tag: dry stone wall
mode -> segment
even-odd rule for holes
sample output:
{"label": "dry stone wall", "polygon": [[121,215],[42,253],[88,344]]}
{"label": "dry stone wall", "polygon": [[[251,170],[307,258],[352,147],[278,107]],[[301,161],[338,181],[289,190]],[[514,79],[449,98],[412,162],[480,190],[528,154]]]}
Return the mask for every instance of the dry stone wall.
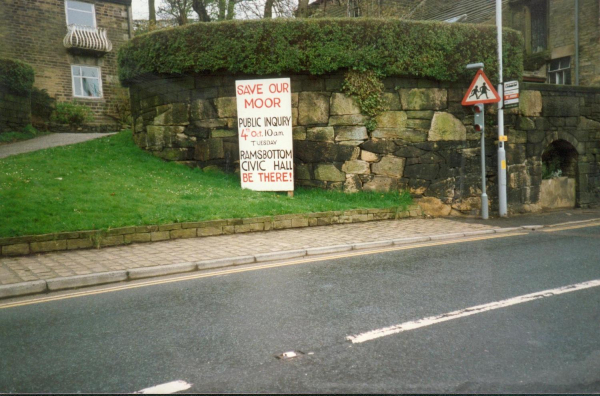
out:
{"label": "dry stone wall", "polygon": [[[481,178],[480,159],[480,134],[474,131],[471,111],[460,104],[467,85],[405,78],[388,78],[384,79],[386,111],[376,117],[377,127],[371,131],[367,128],[369,118],[362,114],[357,102],[342,92],[343,72],[324,76],[291,75],[293,128],[296,185],[347,191],[374,191],[407,190],[433,212],[441,214],[459,213],[476,214],[480,211]],[[130,89],[134,119],[134,139],[139,146],[162,158],[206,169],[215,167],[234,173],[239,167],[235,88],[235,79],[250,79],[256,76],[196,75],[175,77],[149,78],[133,83]],[[578,201],[583,207],[600,201],[599,147],[600,132],[600,92],[588,89],[558,91],[540,88],[525,87],[521,108],[507,112],[505,122],[508,137],[507,152],[509,190],[509,211],[519,212],[540,210],[541,156],[545,148],[557,138],[572,142],[580,154]],[[486,165],[488,195],[493,209],[497,204],[496,128],[490,125],[487,129]],[[494,107],[487,105],[487,112],[494,113]]]}

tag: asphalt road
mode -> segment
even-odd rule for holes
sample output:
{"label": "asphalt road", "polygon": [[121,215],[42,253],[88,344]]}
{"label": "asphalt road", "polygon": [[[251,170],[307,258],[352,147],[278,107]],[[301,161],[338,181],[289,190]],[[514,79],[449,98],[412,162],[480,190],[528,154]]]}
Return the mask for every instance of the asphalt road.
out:
{"label": "asphalt road", "polygon": [[[550,289],[600,279],[600,226],[534,233],[367,254],[262,269],[244,267],[218,275],[147,286],[116,291],[114,286],[87,290],[77,297],[10,307],[0,303],[0,392],[88,392],[129,393],[180,379],[192,385],[186,392],[380,393],[451,392],[471,393],[600,392],[600,287],[591,287],[454,319],[356,344],[346,340],[347,336]],[[277,354],[294,350],[300,356],[290,359],[276,359]],[[36,301],[39,297],[14,301]]]}

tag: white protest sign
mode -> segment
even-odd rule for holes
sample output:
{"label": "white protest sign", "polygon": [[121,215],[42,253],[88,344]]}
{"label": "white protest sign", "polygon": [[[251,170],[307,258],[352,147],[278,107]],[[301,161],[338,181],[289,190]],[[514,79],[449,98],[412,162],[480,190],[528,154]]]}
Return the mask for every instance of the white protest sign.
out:
{"label": "white protest sign", "polygon": [[289,77],[279,79],[269,79],[236,81],[237,113],[237,122],[239,139],[241,187],[258,191],[294,191],[291,95],[291,86]]}

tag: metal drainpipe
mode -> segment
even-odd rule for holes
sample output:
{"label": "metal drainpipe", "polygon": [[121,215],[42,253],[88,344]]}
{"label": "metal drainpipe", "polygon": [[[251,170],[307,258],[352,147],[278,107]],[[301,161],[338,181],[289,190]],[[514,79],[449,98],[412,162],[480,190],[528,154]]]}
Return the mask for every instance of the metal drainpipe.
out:
{"label": "metal drainpipe", "polygon": [[580,77],[579,72],[579,0],[575,0],[575,85],[578,86]]}

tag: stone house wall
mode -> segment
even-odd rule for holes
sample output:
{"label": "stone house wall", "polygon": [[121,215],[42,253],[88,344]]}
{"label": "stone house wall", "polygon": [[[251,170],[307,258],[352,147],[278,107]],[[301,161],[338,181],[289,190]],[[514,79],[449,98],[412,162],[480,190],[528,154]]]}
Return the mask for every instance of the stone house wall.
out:
{"label": "stone house wall", "polygon": [[31,108],[29,96],[21,96],[8,92],[0,86],[0,133],[12,131],[20,131],[22,128],[31,123]]}
{"label": "stone house wall", "polygon": [[[343,73],[322,76],[291,75],[293,128],[296,185],[347,191],[372,191],[407,190],[425,203],[435,205],[443,214],[458,213],[477,214],[480,209],[480,133],[474,132],[472,112],[460,104],[467,85],[405,78],[386,78],[384,96],[388,110],[377,117],[377,129],[368,131],[365,118],[354,100],[342,93]],[[134,139],[139,146],[162,158],[204,168],[217,167],[230,172],[238,170],[239,160],[236,115],[235,80],[253,76],[199,75],[168,78],[150,78],[136,83],[130,88],[134,121]],[[509,211],[518,212],[539,211],[542,152],[555,140],[565,140],[574,146],[579,154],[578,204],[588,206],[600,202],[600,90],[538,85],[525,86],[521,108],[506,112]],[[486,130],[486,159],[487,187],[493,211],[497,204],[496,128],[489,126]],[[487,112],[494,114],[494,106],[487,105]],[[487,117],[489,123],[496,117]]]}
{"label": "stone house wall", "polygon": [[[0,57],[16,59],[30,64],[35,70],[35,87],[47,90],[50,96],[59,102],[72,101],[89,106],[93,110],[95,118],[93,125],[115,128],[115,119],[111,117],[119,92],[123,92],[117,74],[117,59],[118,49],[130,38],[129,25],[129,2],[124,0],[81,0],[95,5],[96,21],[98,27],[107,29],[108,37],[113,46],[112,52],[96,55],[89,52],[77,54],[66,49],[62,43],[67,32],[65,6],[65,0],[1,0],[0,5]],[[97,66],[101,68],[103,98],[96,99],[77,98],[73,96],[71,65]]]}
{"label": "stone house wall", "polygon": [[[580,0],[579,24],[580,62],[580,84],[586,86],[598,86],[600,82],[600,70],[597,65],[597,60],[600,56],[600,6],[597,0]],[[547,24],[548,28],[547,45],[547,59],[553,59],[571,57],[571,82],[575,84],[575,2],[571,0],[551,0],[547,2],[548,6]],[[526,41],[526,48],[531,49],[527,42],[531,40],[530,31],[531,27],[529,22],[530,14],[527,7],[532,1],[514,2],[507,10],[504,20],[505,26],[521,31]],[[535,76],[546,77],[546,64],[536,73],[527,73]]]}

